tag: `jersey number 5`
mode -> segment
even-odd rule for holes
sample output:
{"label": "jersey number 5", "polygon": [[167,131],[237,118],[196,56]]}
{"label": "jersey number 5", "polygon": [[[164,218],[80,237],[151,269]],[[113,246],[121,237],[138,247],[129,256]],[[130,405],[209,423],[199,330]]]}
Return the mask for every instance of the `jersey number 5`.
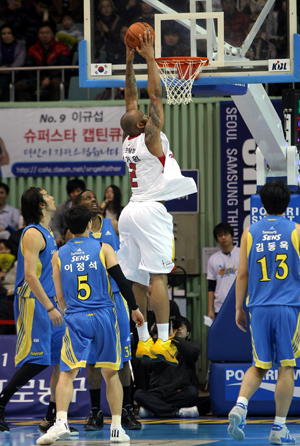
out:
{"label": "jersey number 5", "polygon": [[77,276],[78,282],[78,296],[77,294],[78,299],[82,300],[86,300],[90,297],[91,293],[91,288],[89,284],[88,283],[88,274],[80,276]]}
{"label": "jersey number 5", "polygon": [[[276,257],[275,261],[280,263],[277,266],[275,274],[275,278],[279,279],[280,280],[284,280],[288,276],[289,270],[287,263],[286,265],[287,254],[277,254]],[[258,260],[257,259],[257,263],[260,263],[261,267],[262,275],[262,279],[261,277],[260,282],[272,281],[268,274],[267,264],[267,260],[265,256]]]}

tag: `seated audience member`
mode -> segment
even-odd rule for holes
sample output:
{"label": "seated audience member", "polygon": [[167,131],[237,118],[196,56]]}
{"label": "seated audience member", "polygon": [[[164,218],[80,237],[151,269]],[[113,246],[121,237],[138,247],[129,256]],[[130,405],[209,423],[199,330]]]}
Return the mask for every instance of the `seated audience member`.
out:
{"label": "seated audience member", "polygon": [[[55,40],[54,33],[52,28],[49,22],[44,22],[40,27],[38,33],[38,40],[35,45],[31,46],[28,51],[25,63],[25,66],[30,67],[53,66],[62,66],[70,64],[70,53],[67,46]],[[60,101],[61,70],[42,70],[40,76],[41,98],[53,101]],[[16,96],[18,101],[31,101],[36,99],[36,91],[37,87],[36,82],[36,72],[31,72],[30,78],[19,80],[16,84]]]}
{"label": "seated audience member", "polygon": [[[271,58],[275,58],[276,54],[272,52],[272,48],[265,38],[265,34],[260,27],[257,33],[252,42],[251,46],[248,50],[245,56],[251,60],[265,60]],[[250,20],[247,30],[247,34],[249,34],[255,24],[255,20]]]}
{"label": "seated audience member", "polygon": [[78,44],[83,38],[83,31],[82,27],[80,27],[75,23],[71,13],[67,12],[63,14],[61,22],[58,26],[58,30],[56,34],[56,40],[68,46],[70,52],[72,53],[77,50]]}
{"label": "seated audience member", "polygon": [[240,3],[240,8],[239,8],[243,13],[248,15],[250,16],[252,20],[256,20],[266,3],[266,0],[241,0]]}
{"label": "seated audience member", "polygon": [[58,247],[62,246],[65,242],[65,234],[67,230],[65,219],[65,212],[75,204],[76,197],[86,189],[85,182],[77,178],[69,180],[66,187],[67,192],[70,198],[69,198],[59,205],[58,205],[54,214],[49,224],[53,232]]}
{"label": "seated audience member", "polygon": [[103,202],[99,206],[100,214],[105,218],[110,219],[114,219],[118,220],[120,215],[123,208],[121,204],[121,191],[119,187],[114,185],[111,185],[106,188]]}
{"label": "seated audience member", "polygon": [[17,250],[14,244],[10,240],[4,239],[0,239],[0,272],[1,284],[7,291],[7,295],[13,295],[14,293],[16,273],[17,263],[16,258],[17,260]]}
{"label": "seated audience member", "polygon": [[106,58],[106,62],[114,64],[126,64],[126,49],[125,45],[124,40],[128,27],[125,23],[120,28],[120,29],[118,34],[114,34],[111,38],[106,40],[105,46]]}
{"label": "seated audience member", "polygon": [[[51,2],[50,0],[35,0],[32,6],[28,9],[21,9],[17,15],[16,19],[14,20],[13,27],[14,30],[18,39],[23,39],[26,43],[27,49],[28,49],[37,42],[39,29],[45,19],[44,20],[44,16],[47,12]],[[49,21],[51,27],[55,30],[56,24],[50,16]]]}
{"label": "seated audience member", "polygon": [[116,0],[114,3],[116,7],[116,13],[125,21],[129,23],[131,23],[136,20],[132,19],[140,14],[140,0]]}
{"label": "seated audience member", "polygon": [[190,418],[199,417],[199,412],[195,405],[198,399],[198,390],[196,386],[196,374],[195,365],[199,355],[200,351],[198,346],[188,341],[188,337],[191,330],[191,323],[182,316],[178,324],[178,329],[173,331],[172,325],[170,322],[170,334],[172,341],[176,346],[178,351],[177,355],[178,365],[177,367],[161,362],[154,363],[149,361],[142,360],[152,372],[150,378],[150,386],[148,391],[139,389],[134,393],[134,398],[140,407],[140,418],[156,417],[159,418],[174,418],[172,417]]}
{"label": "seated audience member", "polygon": [[70,12],[76,24],[77,23],[83,23],[83,0],[52,0],[50,10],[50,15],[57,24],[61,18],[64,13]]}
{"label": "seated audience member", "polygon": [[[26,55],[26,45],[24,41],[16,39],[14,35],[13,31],[10,25],[4,24],[0,29],[0,37],[1,41],[0,46],[0,67],[19,67],[23,66],[25,61]],[[11,70],[5,71],[0,71],[0,101],[9,101],[9,86],[11,82]]]}
{"label": "seated audience member", "polygon": [[12,24],[14,21],[19,10],[27,8],[31,6],[33,2],[33,0],[1,0],[0,5],[0,20],[3,19],[4,23],[8,24]]}
{"label": "seated audience member", "polygon": [[238,10],[236,4],[236,0],[221,0],[222,5],[224,13],[224,36],[225,42],[235,47],[241,46],[244,41],[246,37],[246,32],[248,25],[250,21],[250,17]]}
{"label": "seated audience member", "polygon": [[116,9],[114,4],[112,0],[100,0],[98,4],[97,26],[97,30],[100,34],[106,40],[112,37],[115,32],[117,31],[117,27],[120,19],[120,16],[116,14]]}
{"label": "seated audience member", "polygon": [[0,239],[8,239],[12,233],[18,229],[18,224],[20,215],[20,211],[12,206],[11,206],[5,202],[9,194],[9,186],[5,184],[0,182]]}
{"label": "seated audience member", "polygon": [[234,246],[233,243],[234,232],[232,226],[227,223],[221,223],[214,227],[214,237],[217,242],[221,246],[221,250],[212,255],[209,259],[207,269],[208,291],[208,316],[214,320],[215,317],[218,313],[230,289],[236,278],[239,264],[239,248]]}
{"label": "seated audience member", "polygon": [[183,38],[181,32],[174,26],[170,26],[163,29],[162,34],[162,48],[161,55],[162,57],[183,56],[189,56],[190,54],[189,48],[182,42]]}
{"label": "seated audience member", "polygon": [[145,22],[152,26],[153,29],[154,27],[154,14],[158,12],[152,7],[152,6],[147,3],[143,1],[140,3],[141,13],[141,14],[137,16],[134,20],[131,21],[132,23],[137,22]]}

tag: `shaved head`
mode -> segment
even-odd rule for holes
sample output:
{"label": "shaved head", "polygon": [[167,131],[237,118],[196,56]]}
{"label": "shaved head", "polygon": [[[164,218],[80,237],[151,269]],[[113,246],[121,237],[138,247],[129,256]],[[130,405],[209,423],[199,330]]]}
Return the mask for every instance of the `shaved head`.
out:
{"label": "shaved head", "polygon": [[[121,121],[121,126],[124,132],[130,136],[136,136],[140,134],[144,131],[144,127],[148,119],[147,115],[143,115],[140,111],[135,109],[136,110],[131,110],[127,112],[122,116]],[[138,122],[142,126],[137,126]]]}

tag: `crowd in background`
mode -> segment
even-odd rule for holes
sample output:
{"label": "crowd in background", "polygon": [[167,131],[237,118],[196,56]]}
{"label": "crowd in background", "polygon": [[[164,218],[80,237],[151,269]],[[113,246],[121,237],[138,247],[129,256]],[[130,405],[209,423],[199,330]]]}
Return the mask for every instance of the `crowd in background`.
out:
{"label": "crowd in background", "polygon": [[[78,65],[78,44],[83,38],[83,0],[2,0],[0,7],[0,67],[8,67],[7,71],[0,72],[0,101],[9,101],[9,85],[11,81],[11,73],[9,67],[23,67]],[[94,0],[94,62],[125,64],[124,37],[129,26],[133,23],[139,21],[147,22],[154,27],[154,14],[160,13],[151,6],[142,0]],[[288,57],[288,41],[287,4],[286,0],[276,0],[270,12],[255,37],[246,55],[251,60],[258,60]],[[225,41],[232,46],[240,46],[252,28],[267,0],[212,0],[213,11],[224,11],[224,23]],[[162,26],[162,56],[190,56],[189,32],[175,21],[163,21]],[[17,72],[15,81],[17,101],[31,101],[36,99],[36,75],[34,71]],[[41,70],[41,100],[58,100],[61,77],[58,70],[54,72]],[[190,1],[163,0],[164,4],[179,12],[188,12],[190,8]],[[206,41],[201,39],[197,41],[197,56],[206,56]],[[205,13],[205,2],[196,2],[197,11]],[[144,63],[142,57],[136,52],[135,63]],[[205,20],[198,20],[201,26],[205,25]],[[42,34],[49,34],[46,38]],[[43,23],[47,29],[42,28]]]}

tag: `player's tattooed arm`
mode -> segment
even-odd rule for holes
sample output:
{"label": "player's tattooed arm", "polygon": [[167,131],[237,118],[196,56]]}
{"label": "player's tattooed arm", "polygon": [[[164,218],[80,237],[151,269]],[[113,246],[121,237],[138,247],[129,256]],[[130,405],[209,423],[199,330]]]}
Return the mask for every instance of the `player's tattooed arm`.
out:
{"label": "player's tattooed arm", "polygon": [[149,112],[150,118],[147,123],[145,127],[145,143],[148,149],[154,156],[161,157],[163,154],[163,150],[161,144],[160,135],[161,123],[161,119],[162,109],[154,104],[150,103]]}

